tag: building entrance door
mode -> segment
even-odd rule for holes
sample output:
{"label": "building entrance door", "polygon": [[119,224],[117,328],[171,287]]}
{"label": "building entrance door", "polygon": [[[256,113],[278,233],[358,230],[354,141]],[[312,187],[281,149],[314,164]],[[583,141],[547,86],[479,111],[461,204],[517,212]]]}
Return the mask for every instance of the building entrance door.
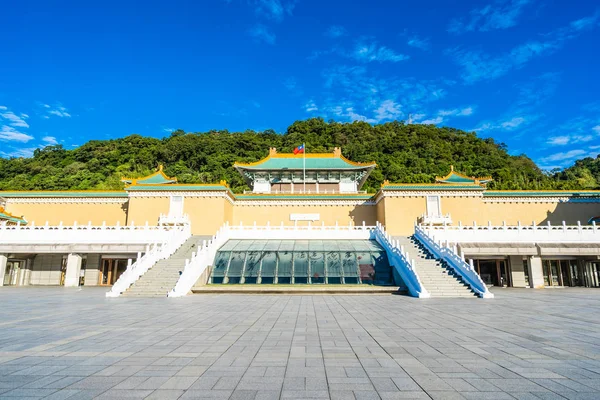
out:
{"label": "building entrance door", "polygon": [[5,274],[3,278],[3,286],[13,286],[17,285],[17,282],[22,263],[22,261],[8,261],[6,267]]}
{"label": "building entrance door", "polygon": [[491,286],[511,286],[510,276],[506,260],[475,260],[475,265],[480,276],[486,285]]}
{"label": "building entrance door", "polygon": [[120,276],[127,268],[128,260],[126,259],[102,259],[101,269],[101,273],[99,276],[99,280],[98,285],[111,286],[117,281]]}

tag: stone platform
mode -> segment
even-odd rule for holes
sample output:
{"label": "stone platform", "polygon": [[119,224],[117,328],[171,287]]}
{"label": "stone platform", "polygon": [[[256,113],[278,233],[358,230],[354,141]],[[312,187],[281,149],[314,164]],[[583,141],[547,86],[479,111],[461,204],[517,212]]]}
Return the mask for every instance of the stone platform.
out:
{"label": "stone platform", "polygon": [[600,400],[600,290],[579,288],[543,290],[523,289],[494,289],[495,298],[420,299],[390,295],[300,295],[220,294],[193,295],[180,298],[105,298],[107,288],[1,287],[0,300],[0,398],[57,399],[254,399],[428,399],[441,400],[474,399],[523,400],[547,399]]}

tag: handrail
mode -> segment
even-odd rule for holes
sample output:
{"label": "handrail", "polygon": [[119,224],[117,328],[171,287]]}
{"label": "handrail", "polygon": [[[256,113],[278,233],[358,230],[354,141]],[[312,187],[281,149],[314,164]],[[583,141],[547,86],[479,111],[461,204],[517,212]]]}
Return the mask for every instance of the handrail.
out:
{"label": "handrail", "polygon": [[307,191],[302,190],[286,191],[278,190],[264,191],[244,190],[243,194],[365,194],[369,193],[365,190],[346,191],[334,190],[318,190],[320,191],[312,190],[305,190]]}
{"label": "handrail", "polygon": [[415,237],[433,254],[435,258],[444,260],[456,273],[460,275],[463,279],[477,295],[483,298],[493,298],[494,296],[488,289],[471,264],[467,264],[463,258],[457,254],[456,249],[443,246],[441,243],[438,243],[431,237],[427,233],[422,227],[415,225]]}
{"label": "handrail", "polygon": [[191,235],[191,228],[189,224],[174,228],[167,239],[159,245],[155,244],[142,256],[138,252],[138,258],[135,263],[129,264],[127,268],[121,275],[111,288],[109,292],[106,293],[106,297],[118,297],[132,285],[154,265],[159,261],[170,257]]}
{"label": "handrail", "polygon": [[519,222],[515,225],[508,225],[504,223],[500,225],[493,225],[489,222],[485,225],[461,225],[463,224],[436,226],[429,224],[421,224],[420,226],[427,234],[451,243],[469,242],[492,243],[512,242],[519,243],[551,243],[555,242],[566,243],[597,243],[600,239],[600,230],[594,221],[591,225],[583,225],[579,222],[575,225],[568,225],[564,222],[560,225],[553,225],[549,222],[544,225],[523,225]]}
{"label": "handrail", "polygon": [[229,238],[229,232],[228,225],[226,222],[217,232],[210,241],[204,241],[196,253],[192,253],[190,259],[186,259],[184,270],[173,289],[168,293],[168,297],[181,297],[187,295],[196,283],[208,266],[213,264],[218,249],[226,243]]}
{"label": "handrail", "polygon": [[385,249],[390,263],[393,267],[395,272],[401,277],[403,282],[406,284],[410,294],[414,297],[423,298],[429,298],[430,295],[421,282],[419,277],[414,267],[415,261],[409,258],[408,252],[404,252],[402,247],[399,247],[397,242],[393,241],[388,234],[387,234],[383,225],[378,222],[375,231],[375,238],[380,245]]}

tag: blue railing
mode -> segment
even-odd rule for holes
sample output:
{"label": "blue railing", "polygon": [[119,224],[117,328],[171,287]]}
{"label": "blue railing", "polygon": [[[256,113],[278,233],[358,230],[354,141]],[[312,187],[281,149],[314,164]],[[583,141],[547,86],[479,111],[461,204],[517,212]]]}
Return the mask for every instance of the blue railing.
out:
{"label": "blue railing", "polygon": [[421,298],[429,298],[430,295],[422,284],[414,268],[414,260],[411,261],[407,253],[409,252],[403,253],[401,248],[397,246],[385,231],[384,227],[378,222],[374,234],[376,241],[385,249],[388,256],[388,261],[393,268],[395,277],[399,276],[407,287],[408,290],[411,296]]}
{"label": "blue railing", "polygon": [[486,298],[493,298],[494,296],[489,290],[479,275],[470,264],[466,263],[464,259],[458,255],[455,249],[449,248],[435,242],[433,238],[429,236],[425,230],[416,224],[415,229],[415,236],[433,255],[437,259],[444,260],[453,271],[461,276],[464,282],[468,284],[471,288],[479,297]]}

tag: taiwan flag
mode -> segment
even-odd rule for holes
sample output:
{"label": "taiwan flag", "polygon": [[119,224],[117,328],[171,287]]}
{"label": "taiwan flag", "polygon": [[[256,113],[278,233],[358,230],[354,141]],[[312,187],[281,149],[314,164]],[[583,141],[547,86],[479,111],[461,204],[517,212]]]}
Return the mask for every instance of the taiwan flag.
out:
{"label": "taiwan flag", "polygon": [[303,144],[299,146],[294,149],[293,153],[296,154],[304,153],[305,149],[305,148],[304,144]]}

